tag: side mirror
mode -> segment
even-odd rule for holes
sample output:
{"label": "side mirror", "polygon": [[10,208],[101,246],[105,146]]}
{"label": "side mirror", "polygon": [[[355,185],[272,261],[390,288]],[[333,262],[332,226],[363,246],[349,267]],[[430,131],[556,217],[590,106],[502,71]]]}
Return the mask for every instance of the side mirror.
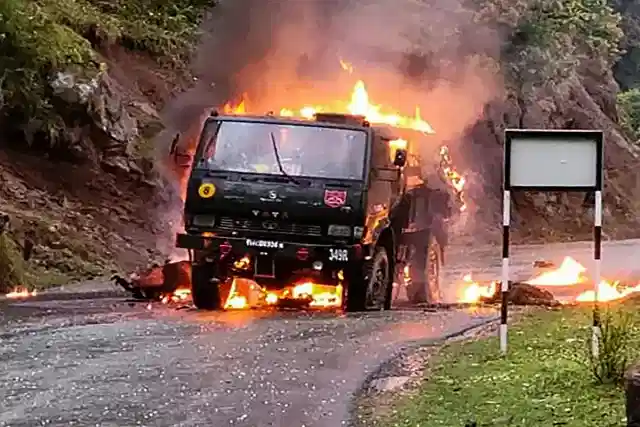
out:
{"label": "side mirror", "polygon": [[404,167],[406,163],[407,159],[407,151],[404,149],[400,149],[400,148],[395,151],[395,156],[393,164],[398,167]]}

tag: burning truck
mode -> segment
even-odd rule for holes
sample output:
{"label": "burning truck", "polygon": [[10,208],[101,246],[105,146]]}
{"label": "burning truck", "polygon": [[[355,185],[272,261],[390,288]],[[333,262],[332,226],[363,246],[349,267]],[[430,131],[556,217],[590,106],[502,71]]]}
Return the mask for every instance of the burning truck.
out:
{"label": "burning truck", "polygon": [[[193,162],[186,192],[184,212],[185,232],[177,235],[177,247],[189,250],[192,266],[192,298],[195,306],[202,309],[218,309],[226,307],[220,291],[222,285],[240,278],[252,280],[264,291],[265,302],[304,297],[313,303],[313,284],[334,287],[343,308],[349,311],[390,309],[393,283],[405,269],[410,269],[412,281],[408,291],[413,302],[437,301],[439,293],[439,273],[447,240],[445,222],[452,212],[449,192],[428,187],[420,177],[421,169],[418,156],[409,154],[409,142],[387,127],[373,126],[361,115],[318,113],[311,119],[275,116],[223,115],[214,112],[205,122]],[[299,284],[310,284],[307,295],[294,295]]]}
{"label": "burning truck", "polygon": [[[277,114],[249,115],[244,101],[234,106],[226,104],[221,113],[214,111],[203,122],[196,145],[187,156],[177,155],[176,143],[172,147],[172,153],[183,160],[187,157],[188,171],[184,188],[184,229],[177,233],[176,247],[188,250],[190,267],[191,297],[196,308],[211,310],[260,306],[300,305],[343,308],[347,311],[390,309],[394,285],[405,285],[410,302],[436,302],[440,297],[440,274],[447,242],[447,223],[454,214],[465,209],[461,191],[465,181],[454,169],[447,149],[434,144],[433,129],[416,113],[415,117],[382,114],[378,106],[370,105],[364,83],[360,81],[355,85],[350,105],[334,108],[304,107],[296,111],[283,109]],[[424,161],[425,146],[433,147],[433,162]],[[160,288],[166,293],[169,287],[165,282]]]}

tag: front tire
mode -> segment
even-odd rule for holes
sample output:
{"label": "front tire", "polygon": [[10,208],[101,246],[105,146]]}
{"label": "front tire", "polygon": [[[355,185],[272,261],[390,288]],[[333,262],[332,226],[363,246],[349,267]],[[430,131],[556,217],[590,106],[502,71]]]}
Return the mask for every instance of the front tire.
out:
{"label": "front tire", "polygon": [[219,280],[216,276],[216,268],[212,262],[201,262],[192,264],[191,278],[192,286],[192,301],[196,308],[203,310],[220,310],[222,306],[220,298]]}
{"label": "front tire", "polygon": [[348,312],[371,311],[376,310],[387,310],[391,308],[392,274],[392,267],[385,247],[379,247],[375,249],[374,255],[371,260],[366,261],[362,269],[358,268],[352,272],[347,284],[347,288],[345,310]]}

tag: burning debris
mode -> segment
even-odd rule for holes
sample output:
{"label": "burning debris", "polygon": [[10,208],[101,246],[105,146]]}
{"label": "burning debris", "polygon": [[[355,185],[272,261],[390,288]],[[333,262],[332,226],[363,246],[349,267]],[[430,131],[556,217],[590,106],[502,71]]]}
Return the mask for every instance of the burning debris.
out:
{"label": "burning debris", "polygon": [[143,300],[159,301],[164,303],[173,302],[182,302],[188,300],[191,292],[190,269],[190,261],[181,261],[173,262],[167,261],[163,266],[155,265],[148,269],[142,272],[136,272],[130,275],[128,280],[118,275],[114,275],[111,279],[116,284],[124,288],[126,291],[131,293],[134,299]]}
{"label": "burning debris", "polygon": [[[221,298],[225,301],[223,307],[228,310],[238,310],[269,307],[278,308],[304,308],[325,309],[340,308],[342,304],[342,294],[343,290],[341,285],[336,286],[324,285],[311,282],[306,282],[290,286],[278,291],[267,290],[253,281],[237,277],[227,283],[219,284],[221,291]],[[112,281],[130,293],[135,300],[154,301],[165,303],[191,303],[190,261],[179,261],[177,262],[168,262],[163,266],[156,265],[142,272],[131,274],[128,280],[118,275],[112,276]]]}
{"label": "burning debris", "polygon": [[37,295],[37,291],[36,290],[30,291],[28,289],[24,288],[17,288],[12,291],[6,294],[5,297],[11,299],[16,299],[27,298],[32,297]]}
{"label": "burning debris", "polygon": [[[510,283],[509,301],[514,304],[538,305],[542,304],[546,305],[550,302],[557,301],[564,303],[571,303],[594,302],[595,294],[593,282],[585,274],[587,269],[572,257],[566,257],[558,268],[551,262],[539,260],[534,263],[534,267],[547,270],[532,278],[523,282]],[[496,303],[500,301],[500,282],[496,281],[483,284],[474,281],[469,274],[463,278],[462,292],[459,301],[465,303]],[[640,292],[640,284],[633,286],[626,285],[618,281],[611,282],[603,279],[598,286],[598,301],[603,302],[623,299]]]}

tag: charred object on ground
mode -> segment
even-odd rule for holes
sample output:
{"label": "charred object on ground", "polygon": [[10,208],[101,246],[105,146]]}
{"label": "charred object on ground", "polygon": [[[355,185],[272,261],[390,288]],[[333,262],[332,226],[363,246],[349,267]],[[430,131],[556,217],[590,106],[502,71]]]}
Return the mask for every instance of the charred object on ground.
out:
{"label": "charred object on ground", "polygon": [[111,280],[116,284],[123,288],[132,295],[134,299],[143,300],[162,300],[165,296],[174,294],[178,289],[190,289],[190,263],[187,261],[182,261],[172,262],[168,261],[163,265],[156,264],[142,272],[132,274],[128,280],[119,275],[112,276]]}
{"label": "charred object on ground", "polygon": [[[558,306],[562,304],[555,299],[554,295],[549,291],[527,283],[509,281],[508,302],[514,305],[543,306]],[[480,302],[488,304],[496,304],[501,302],[501,283],[498,283],[494,294],[490,297],[481,297]]]}

